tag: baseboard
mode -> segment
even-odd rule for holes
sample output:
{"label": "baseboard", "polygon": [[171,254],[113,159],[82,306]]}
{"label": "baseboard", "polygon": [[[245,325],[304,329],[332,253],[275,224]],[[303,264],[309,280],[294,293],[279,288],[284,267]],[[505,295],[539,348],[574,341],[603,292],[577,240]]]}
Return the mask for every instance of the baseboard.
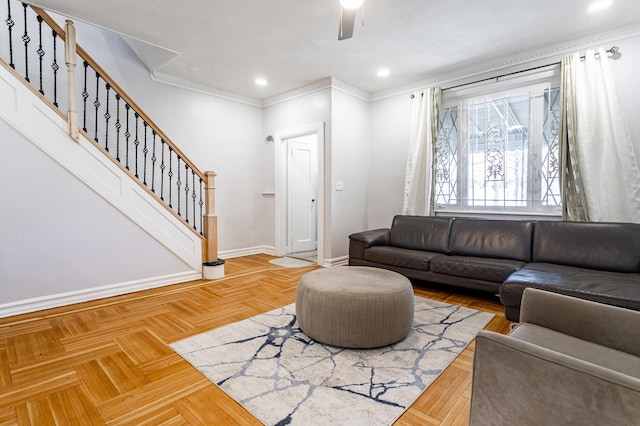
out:
{"label": "baseboard", "polygon": [[262,245],[248,248],[219,251],[218,256],[223,259],[227,259],[232,258],[252,255],[259,254],[275,255],[275,247],[271,246]]}
{"label": "baseboard", "polygon": [[325,259],[323,265],[320,266],[331,267],[343,266],[348,264],[348,257],[346,254],[345,256],[341,256],[333,259]]}
{"label": "baseboard", "polygon": [[[219,256],[220,258],[225,259],[260,254],[265,254],[275,256],[275,247],[263,245],[248,248],[220,251]],[[348,263],[348,256],[344,255],[333,259],[324,259],[323,263],[319,266],[328,267],[333,267],[347,265]]]}
{"label": "baseboard", "polygon": [[[0,319],[16,315],[27,313],[110,297],[164,286],[202,279],[202,273],[198,271],[188,271],[179,273],[114,284],[77,291],[44,296],[0,305]],[[257,246],[249,248],[223,251],[219,253],[220,258],[231,258],[259,254],[274,255],[275,249],[270,246]],[[336,267],[348,264],[348,255],[332,259],[326,259],[321,266],[328,267]]]}
{"label": "baseboard", "polygon": [[44,296],[0,305],[0,318],[4,318],[16,315],[80,303],[134,292],[144,290],[201,279],[202,275],[201,271],[188,271],[184,272],[115,284],[76,291]]}
{"label": "baseboard", "polygon": [[[275,256],[275,247],[263,245],[248,248],[220,251],[219,254],[219,258],[225,259],[260,254],[265,254]],[[328,267],[333,267],[347,265],[348,263],[348,256],[344,255],[333,259],[324,259],[323,263],[319,266]]]}

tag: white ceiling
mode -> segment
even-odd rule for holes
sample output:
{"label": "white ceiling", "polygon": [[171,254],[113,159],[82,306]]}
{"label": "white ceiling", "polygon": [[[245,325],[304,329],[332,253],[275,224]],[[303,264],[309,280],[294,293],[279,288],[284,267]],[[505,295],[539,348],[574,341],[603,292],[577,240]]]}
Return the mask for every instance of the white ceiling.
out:
{"label": "white ceiling", "polygon": [[[370,93],[374,93],[405,86],[439,76],[465,73],[494,66],[511,64],[612,38],[640,33],[640,0],[615,0],[607,10],[596,14],[587,12],[589,0],[365,0],[363,27],[361,11],[357,14],[353,39],[337,41],[340,9],[338,0],[140,0],[35,0],[30,3],[75,19],[91,23],[127,36],[129,44],[151,71],[164,79],[184,80],[244,97],[263,99],[331,77]],[[382,80],[376,74],[381,67],[389,68],[390,75]],[[259,88],[253,83],[256,77],[264,77],[269,84]]]}

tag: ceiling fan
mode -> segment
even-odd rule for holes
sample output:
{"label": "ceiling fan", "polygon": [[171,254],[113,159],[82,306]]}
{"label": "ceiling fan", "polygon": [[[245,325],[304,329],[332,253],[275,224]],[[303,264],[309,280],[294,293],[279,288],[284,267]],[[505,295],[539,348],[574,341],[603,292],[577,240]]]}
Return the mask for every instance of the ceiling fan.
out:
{"label": "ceiling fan", "polygon": [[353,35],[354,24],[355,22],[356,11],[363,6],[364,0],[340,0],[341,11],[340,14],[340,20],[338,38],[339,41],[351,38]]}

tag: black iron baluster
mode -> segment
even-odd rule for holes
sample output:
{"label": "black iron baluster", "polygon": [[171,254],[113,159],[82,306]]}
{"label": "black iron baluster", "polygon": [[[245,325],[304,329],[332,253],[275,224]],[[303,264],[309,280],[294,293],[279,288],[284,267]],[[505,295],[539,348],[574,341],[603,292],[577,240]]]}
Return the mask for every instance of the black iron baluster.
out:
{"label": "black iron baluster", "polygon": [[188,204],[189,193],[188,172],[189,167],[185,159],[185,189],[184,187],[185,193],[185,220],[188,224],[189,223]]}
{"label": "black iron baluster", "polygon": [[98,110],[101,104],[99,101],[99,84],[100,76],[98,72],[95,73],[96,77],[96,95],[94,103],[95,111],[95,123],[94,138],[97,143],[99,141],[98,134]]}
{"label": "black iron baluster", "polygon": [[138,171],[138,155],[139,139],[138,135],[139,121],[139,115],[136,111],[135,114],[135,137],[134,141],[135,149],[135,174],[136,178],[139,178]]}
{"label": "black iron baluster", "polygon": [[53,80],[54,88],[53,87],[54,95],[54,105],[58,108],[57,95],[57,73],[59,69],[59,65],[57,63],[57,34],[55,30],[52,30],[53,42],[53,62],[51,66],[53,71],[54,76]]}
{"label": "black iron baluster", "polygon": [[203,191],[203,184],[204,182],[202,178],[199,178],[200,183],[199,187],[200,193],[199,201],[200,211],[200,233],[203,234],[203,204],[204,206],[203,194],[202,189]]}
{"label": "black iron baluster", "polygon": [[157,159],[156,154],[156,131],[152,130],[153,139],[152,142],[152,155],[151,159],[152,165],[151,164],[152,169],[151,186],[151,191],[155,193],[155,164]]}
{"label": "black iron baluster", "polygon": [[144,143],[143,152],[144,156],[143,165],[143,182],[146,187],[147,185],[146,179],[147,171],[147,156],[148,152],[147,145],[147,129],[148,123],[145,121],[143,121],[144,131]]}
{"label": "black iron baluster", "polygon": [[170,208],[173,208],[172,203],[172,179],[173,175],[172,166],[172,155],[173,149],[170,145],[169,148],[169,174],[168,172],[169,180],[169,203],[168,203]]}
{"label": "black iron baluster", "polygon": [[12,29],[15,24],[16,23],[12,20],[11,13],[11,0],[7,0],[8,16],[5,22],[7,24],[9,35],[9,54],[10,59],[9,64],[11,68],[15,69],[15,66],[13,60],[13,52],[12,33]]}
{"label": "black iron baluster", "polygon": [[43,18],[39,15],[37,15],[38,27],[39,46],[37,52],[39,59],[39,83],[40,87],[39,92],[44,95],[43,84],[43,57],[45,53],[42,47],[42,26]]}
{"label": "black iron baluster", "polygon": [[25,80],[29,82],[28,55],[28,45],[30,41],[30,37],[28,36],[27,23],[27,4],[23,3],[24,13],[24,33],[22,39],[24,43],[25,49]]}
{"label": "black iron baluster", "polygon": [[83,130],[87,133],[87,101],[89,94],[87,90],[88,66],[89,65],[87,61],[83,61],[84,71],[84,86],[82,94],[83,102]]}
{"label": "black iron baluster", "polygon": [[108,141],[109,121],[111,117],[110,113],[109,112],[109,95],[111,87],[108,83],[105,85],[106,89],[106,111],[104,115],[105,121],[105,149],[108,153],[109,150],[108,143]]}
{"label": "black iron baluster", "polygon": [[161,163],[160,168],[161,172],[160,193],[160,197],[164,202],[164,171],[166,167],[165,165],[164,158],[164,150],[165,142],[161,137]]}
{"label": "black iron baluster", "polygon": [[180,195],[181,189],[180,191],[181,186],[180,173],[180,163],[181,159],[179,155],[177,155],[178,160],[177,171],[177,179],[176,183],[177,187],[177,201],[178,205],[177,210],[178,215],[181,216],[180,211],[181,207],[180,200]]}
{"label": "black iron baluster", "polygon": [[120,116],[120,99],[121,99],[120,95],[116,93],[115,97],[117,102],[116,107],[116,121],[115,125],[116,131],[116,159],[119,163],[120,161],[120,156],[119,158],[120,150],[120,131],[121,127]]}
{"label": "black iron baluster", "polygon": [[129,116],[130,106],[127,102],[125,105],[126,113],[126,129],[125,133],[126,143],[125,154],[126,162],[125,166],[129,171],[129,142],[131,134],[129,128],[130,130],[129,123]]}
{"label": "black iron baluster", "polygon": [[192,196],[191,194],[193,204],[192,208],[193,212],[193,228],[197,230],[196,225],[196,202],[195,181],[195,172],[192,168],[191,170],[192,174]]}

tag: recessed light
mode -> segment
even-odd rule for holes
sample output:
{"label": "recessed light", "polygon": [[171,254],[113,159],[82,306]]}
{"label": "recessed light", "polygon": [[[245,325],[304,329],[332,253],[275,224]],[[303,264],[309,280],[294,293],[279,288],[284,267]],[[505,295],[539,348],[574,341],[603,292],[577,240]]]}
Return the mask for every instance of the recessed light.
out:
{"label": "recessed light", "polygon": [[613,0],[600,0],[594,2],[589,5],[588,10],[590,12],[594,12],[603,10],[609,7],[613,2]]}
{"label": "recessed light", "polygon": [[377,70],[377,76],[381,78],[387,77],[390,73],[389,69],[384,68]]}
{"label": "recessed light", "polygon": [[340,4],[343,8],[348,9],[356,9],[362,6],[364,2],[364,0],[340,0]]}
{"label": "recessed light", "polygon": [[266,86],[267,84],[267,80],[263,78],[256,78],[255,80],[255,84],[258,86]]}

